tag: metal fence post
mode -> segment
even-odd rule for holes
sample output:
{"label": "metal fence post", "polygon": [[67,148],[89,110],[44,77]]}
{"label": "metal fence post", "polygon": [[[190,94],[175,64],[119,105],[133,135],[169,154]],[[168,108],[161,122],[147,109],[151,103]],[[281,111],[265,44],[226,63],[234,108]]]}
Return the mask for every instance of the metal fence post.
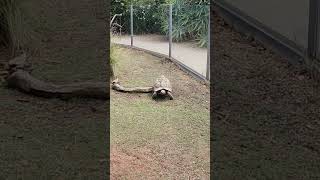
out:
{"label": "metal fence post", "polygon": [[308,54],[309,58],[313,59],[316,57],[318,45],[318,24],[319,8],[319,4],[318,0],[310,0],[309,3],[309,21],[308,44]]}
{"label": "metal fence post", "polygon": [[210,80],[210,47],[211,49],[210,44],[211,44],[210,41],[210,32],[211,34],[210,27],[210,19],[211,21],[210,16],[210,7],[209,10],[209,16],[208,20],[209,18],[208,27],[208,36],[207,51],[207,63],[206,78],[208,80]]}
{"label": "metal fence post", "polygon": [[170,4],[169,7],[169,58],[173,57],[172,56],[172,4]]}
{"label": "metal fence post", "polygon": [[131,35],[131,46],[133,46],[133,5],[130,5],[130,21],[131,27],[130,25]]}

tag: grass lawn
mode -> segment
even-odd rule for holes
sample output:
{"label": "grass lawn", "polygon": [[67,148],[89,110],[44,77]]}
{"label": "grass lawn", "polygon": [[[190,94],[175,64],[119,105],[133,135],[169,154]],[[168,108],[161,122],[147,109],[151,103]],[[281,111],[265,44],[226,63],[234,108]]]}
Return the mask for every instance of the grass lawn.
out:
{"label": "grass lawn", "polygon": [[209,87],[202,84],[180,70],[173,64],[148,54],[138,51],[118,47],[117,52],[117,63],[115,67],[115,72],[122,85],[130,87],[137,86],[148,86],[152,85],[156,78],[163,74],[172,82],[173,90],[174,100],[161,101],[156,101],[151,98],[151,94],[133,94],[111,91],[111,177],[116,178],[138,179],[145,178],[159,178],[157,177],[180,179],[192,178],[209,179],[209,113]]}

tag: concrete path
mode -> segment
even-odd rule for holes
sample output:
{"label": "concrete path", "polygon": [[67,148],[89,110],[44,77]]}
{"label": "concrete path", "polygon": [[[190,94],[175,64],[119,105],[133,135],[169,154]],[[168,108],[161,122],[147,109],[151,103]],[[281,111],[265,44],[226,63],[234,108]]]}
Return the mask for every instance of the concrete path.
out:
{"label": "concrete path", "polygon": [[[173,43],[172,52],[172,57],[204,76],[206,75],[207,55],[207,48],[202,48],[196,47],[195,43],[186,42],[188,43]],[[133,45],[137,47],[167,55],[169,54],[169,42],[163,36],[155,35],[139,35],[134,37]],[[112,37],[111,40],[114,43],[130,45],[131,41],[130,36],[118,36],[116,37]]]}

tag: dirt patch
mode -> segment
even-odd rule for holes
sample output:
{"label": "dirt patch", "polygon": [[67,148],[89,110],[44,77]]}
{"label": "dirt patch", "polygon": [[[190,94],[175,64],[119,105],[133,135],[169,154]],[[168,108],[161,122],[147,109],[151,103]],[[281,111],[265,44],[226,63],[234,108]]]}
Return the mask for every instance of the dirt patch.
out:
{"label": "dirt patch", "polygon": [[319,169],[319,163],[320,133],[319,112],[320,100],[319,85],[315,80],[311,79],[309,73],[302,66],[289,64],[288,59],[280,56],[257,42],[247,39],[242,35],[236,32],[219,17],[215,14],[213,24],[214,42],[213,57],[214,61],[212,65],[214,93],[212,97],[214,107],[213,112],[214,125],[213,136],[213,152],[215,177],[222,179],[316,179],[320,178]]}
{"label": "dirt patch", "polygon": [[[141,149],[137,152],[132,152],[129,154],[123,150],[121,150],[111,149],[111,159],[110,157],[111,165],[111,179],[133,178],[132,173],[133,171],[138,176],[134,177],[136,178],[140,175],[138,174],[143,174],[148,173],[149,175],[149,179],[152,178],[154,179],[158,177],[155,171],[154,167],[157,167],[155,163],[156,163],[155,159],[150,153],[150,151],[145,152]],[[150,173],[152,173],[152,176],[150,176]]]}
{"label": "dirt patch", "polygon": [[0,84],[4,83],[5,81],[6,76],[8,72],[7,73],[6,67],[7,62],[8,64],[8,59],[10,58],[9,51],[9,49],[0,45]]}
{"label": "dirt patch", "polygon": [[[109,103],[105,101],[75,98],[68,100],[40,98],[23,94],[15,90],[9,89],[1,82],[0,89],[0,145],[0,179],[106,179],[108,175],[107,168],[108,162],[100,160],[107,157],[107,148],[108,139],[106,135],[106,127]],[[60,84],[87,81],[107,81],[106,57],[108,53],[105,46],[107,41],[100,37],[106,37],[105,30],[105,21],[101,16],[101,8],[106,13],[100,1],[39,1],[30,0],[23,3],[30,12],[30,15],[35,17],[29,19],[41,39],[39,53],[31,55],[28,60],[32,63],[32,74],[38,78],[46,81]],[[8,63],[8,53],[6,49],[0,48],[0,62]],[[0,65],[1,72],[4,65]]]}
{"label": "dirt patch", "polygon": [[[152,179],[157,179],[161,178],[166,179],[170,178],[173,179],[209,179],[209,175],[197,170],[189,166],[188,168],[188,162],[183,162],[179,161],[177,165],[173,159],[160,157],[158,153],[152,149],[144,147],[133,149],[111,149],[111,179],[139,179],[143,178]],[[187,158],[184,154],[181,158],[187,161],[188,156]],[[189,157],[190,162],[193,157]],[[176,160],[178,158],[173,158]]]}

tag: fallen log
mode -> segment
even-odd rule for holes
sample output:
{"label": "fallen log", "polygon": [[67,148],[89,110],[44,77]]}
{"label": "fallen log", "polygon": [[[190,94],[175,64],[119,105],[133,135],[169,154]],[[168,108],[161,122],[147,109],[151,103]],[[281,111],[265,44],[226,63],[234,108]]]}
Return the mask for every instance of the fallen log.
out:
{"label": "fallen log", "polygon": [[94,83],[92,82],[76,83],[72,84],[60,85],[44,82],[31,76],[27,71],[22,70],[18,70],[10,75],[7,79],[8,87],[17,89],[23,92],[37,96],[51,98],[55,98],[59,97],[63,98],[80,97],[85,97],[103,99],[109,99],[109,95],[107,83],[101,82]]}
{"label": "fallen log", "polygon": [[30,68],[30,64],[26,60],[26,56],[27,55],[23,54],[9,61],[8,66],[8,75],[6,79],[9,88],[15,88],[25,93],[31,94],[37,96],[49,98],[63,98],[80,97],[84,97],[102,99],[109,99],[109,87],[106,82],[84,82],[61,85],[57,85],[52,83],[42,81],[32,76],[28,71]]}
{"label": "fallen log", "polygon": [[153,88],[154,89],[152,86],[148,87],[132,87],[130,88],[121,86],[119,81],[117,80],[119,79],[115,79],[112,83],[112,89],[122,92],[135,93],[148,93],[153,92]]}
{"label": "fallen log", "polygon": [[131,88],[121,86],[119,81],[120,80],[116,79],[112,82],[112,89],[116,90],[117,91],[131,93],[148,93],[152,92],[152,98],[160,97],[164,97],[168,96],[171,100],[173,99],[171,83],[170,82],[165,76],[162,75],[158,78],[157,78],[153,86],[147,87],[129,87]]}

